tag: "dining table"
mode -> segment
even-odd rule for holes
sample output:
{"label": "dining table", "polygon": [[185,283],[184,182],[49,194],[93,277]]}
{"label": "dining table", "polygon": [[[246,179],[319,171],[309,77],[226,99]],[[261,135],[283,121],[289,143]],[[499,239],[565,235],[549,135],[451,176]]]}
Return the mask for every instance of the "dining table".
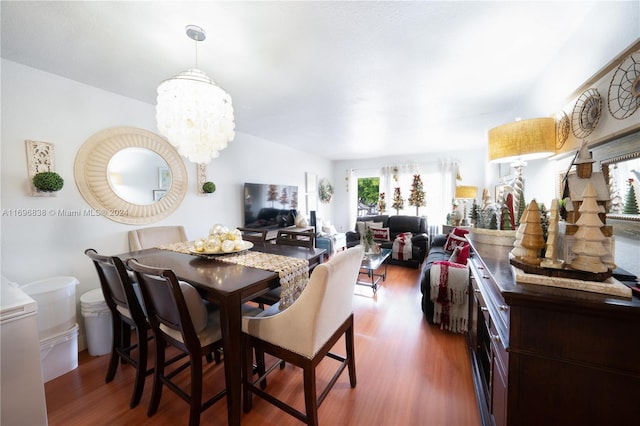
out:
{"label": "dining table", "polygon": [[[145,265],[172,270],[179,279],[187,282],[198,288],[207,299],[220,307],[222,339],[224,358],[225,381],[227,396],[228,425],[240,425],[241,409],[242,349],[241,344],[242,304],[255,298],[280,285],[279,272],[226,262],[220,256],[204,256],[161,248],[151,248],[138,251],[129,252],[118,255],[125,263],[127,259],[134,258]],[[308,260],[310,270],[324,261],[326,250],[322,249],[280,245],[269,243],[257,243],[249,250]]]}

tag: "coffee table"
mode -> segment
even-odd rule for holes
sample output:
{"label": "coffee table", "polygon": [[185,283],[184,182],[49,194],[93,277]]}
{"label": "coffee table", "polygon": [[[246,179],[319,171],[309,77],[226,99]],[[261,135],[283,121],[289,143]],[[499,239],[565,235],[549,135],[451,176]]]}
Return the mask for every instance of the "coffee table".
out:
{"label": "coffee table", "polygon": [[[370,280],[364,281],[358,280],[356,284],[371,287],[374,294],[377,292],[378,282],[386,280],[387,267],[386,260],[391,256],[392,250],[390,249],[381,249],[380,253],[375,253],[366,254],[362,261],[359,274],[367,274]],[[375,272],[384,265],[384,271],[380,273]]]}

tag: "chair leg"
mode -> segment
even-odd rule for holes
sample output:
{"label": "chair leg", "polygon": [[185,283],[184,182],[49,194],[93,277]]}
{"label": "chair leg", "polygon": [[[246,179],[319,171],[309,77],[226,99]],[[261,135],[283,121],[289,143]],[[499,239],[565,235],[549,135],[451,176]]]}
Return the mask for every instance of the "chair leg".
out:
{"label": "chair leg", "polygon": [[191,385],[191,394],[189,424],[191,426],[199,426],[202,403],[202,356],[195,357],[190,354]]}
{"label": "chair leg", "polygon": [[138,343],[138,355],[137,370],[134,385],[133,395],[130,404],[130,408],[134,408],[139,404],[143,391],[146,377],[148,350],[147,330],[145,329],[141,330],[136,327],[136,332]]}
{"label": "chair leg", "polygon": [[149,408],[147,414],[150,417],[157,412],[162,392],[162,382],[161,378],[164,374],[165,364],[165,355],[166,345],[164,341],[156,335],[155,344],[155,359],[154,376],[152,393]]}
{"label": "chair leg", "polygon": [[122,327],[122,322],[118,316],[112,314],[112,323],[113,333],[112,348],[111,355],[105,379],[106,384],[110,382],[114,379],[117,369],[118,363],[120,357],[118,351],[118,349],[122,347],[121,345]]}
{"label": "chair leg", "polygon": [[[121,332],[122,330],[120,347],[123,348],[127,348],[131,346],[131,329],[130,325],[122,321],[121,322]],[[124,364],[128,362],[125,358],[121,357],[121,364]]]}
{"label": "chair leg", "polygon": [[307,419],[307,424],[310,426],[318,426],[318,418],[316,388],[316,382],[315,367],[309,362],[303,367],[304,371],[303,375],[304,377],[304,384],[305,404]]}
{"label": "chair leg", "polygon": [[355,388],[357,383],[356,374],[355,356],[354,345],[354,330],[353,323],[352,321],[345,334],[346,350],[346,354],[348,361],[348,369],[351,388]]}
{"label": "chair leg", "polygon": [[[242,355],[243,366],[244,370],[242,379],[243,383],[242,389],[243,399],[243,408],[245,413],[248,413],[252,407],[252,393],[249,387],[253,379],[253,353],[250,340],[247,336],[243,334],[243,340],[242,344],[244,348]],[[255,369],[258,370],[259,366]]]}

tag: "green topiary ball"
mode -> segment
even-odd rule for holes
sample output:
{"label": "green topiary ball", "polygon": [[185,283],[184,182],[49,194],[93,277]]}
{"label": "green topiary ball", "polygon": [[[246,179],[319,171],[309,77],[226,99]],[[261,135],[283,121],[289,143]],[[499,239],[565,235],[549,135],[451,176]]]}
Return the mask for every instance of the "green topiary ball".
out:
{"label": "green topiary ball", "polygon": [[48,192],[54,192],[58,191],[62,188],[64,184],[64,180],[55,172],[41,172],[34,175],[32,180],[33,184],[39,191]]}
{"label": "green topiary ball", "polygon": [[203,184],[202,189],[204,193],[211,193],[215,192],[216,188],[216,185],[212,182],[208,181]]}

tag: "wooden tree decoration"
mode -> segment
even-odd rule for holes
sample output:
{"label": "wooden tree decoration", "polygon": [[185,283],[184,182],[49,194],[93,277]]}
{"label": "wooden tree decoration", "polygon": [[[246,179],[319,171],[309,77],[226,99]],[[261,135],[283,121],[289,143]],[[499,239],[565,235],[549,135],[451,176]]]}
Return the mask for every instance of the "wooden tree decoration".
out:
{"label": "wooden tree decoration", "polygon": [[639,214],[636,194],[634,185],[633,184],[633,178],[628,178],[628,189],[624,206],[623,213],[626,214]]}
{"label": "wooden tree decoration", "polygon": [[383,214],[386,210],[386,208],[385,193],[383,192],[379,194],[379,196],[378,209],[380,214]]}
{"label": "wooden tree decoration", "polygon": [[283,207],[289,203],[289,201],[287,191],[287,187],[283,188],[279,199],[280,204],[284,205],[283,206]]}
{"label": "wooden tree decoration", "polygon": [[400,210],[404,208],[404,200],[401,195],[401,192],[400,187],[395,187],[394,190],[393,202],[392,206],[396,211],[396,215],[398,215]]}
{"label": "wooden tree decoration", "polygon": [[410,195],[408,201],[408,205],[416,207],[416,217],[419,213],[419,207],[426,206],[424,187],[420,176],[421,175],[417,174],[413,176],[413,180],[410,191]]}
{"label": "wooden tree decoration", "polygon": [[508,209],[510,218],[511,225],[511,229],[516,229],[517,224],[515,219],[513,194],[509,193],[506,198],[506,199],[505,203]]}
{"label": "wooden tree decoration", "polygon": [[517,259],[521,260],[527,254],[526,250],[522,245],[522,240],[524,233],[525,224],[524,223],[528,214],[528,207],[523,213],[522,218],[524,222],[517,227],[515,236],[514,247],[511,251],[511,254]]}
{"label": "wooden tree decoration", "polygon": [[270,185],[268,186],[267,197],[267,201],[271,201],[272,208],[273,206],[274,201],[276,201],[278,196],[277,191],[277,186],[275,185]]}
{"label": "wooden tree decoration", "polygon": [[523,262],[536,265],[540,263],[540,257],[539,259],[540,250],[545,246],[540,219],[540,211],[535,200],[532,200],[528,207],[527,219],[523,222],[524,226],[521,244],[526,250],[526,255],[522,257]]}
{"label": "wooden tree decoration", "polygon": [[483,203],[483,207],[485,208],[490,204],[492,203],[491,195],[490,195],[489,191],[485,188],[484,187],[482,197]]}
{"label": "wooden tree decoration", "polygon": [[600,208],[596,200],[597,194],[592,184],[588,183],[582,195],[583,200],[579,209],[580,217],[576,223],[578,229],[574,235],[575,241],[571,251],[577,256],[571,263],[571,267],[579,270],[597,273],[607,272],[608,268],[602,261],[601,258],[609,253],[607,249],[604,245],[605,236],[601,233],[601,228],[604,224],[599,217]]}
{"label": "wooden tree decoration", "polygon": [[551,206],[548,227],[548,234],[546,242],[545,259],[541,262],[541,266],[547,268],[561,269],[563,266],[563,261],[558,260],[558,229],[559,231],[558,223],[560,218],[558,201],[557,199],[553,199]]}

